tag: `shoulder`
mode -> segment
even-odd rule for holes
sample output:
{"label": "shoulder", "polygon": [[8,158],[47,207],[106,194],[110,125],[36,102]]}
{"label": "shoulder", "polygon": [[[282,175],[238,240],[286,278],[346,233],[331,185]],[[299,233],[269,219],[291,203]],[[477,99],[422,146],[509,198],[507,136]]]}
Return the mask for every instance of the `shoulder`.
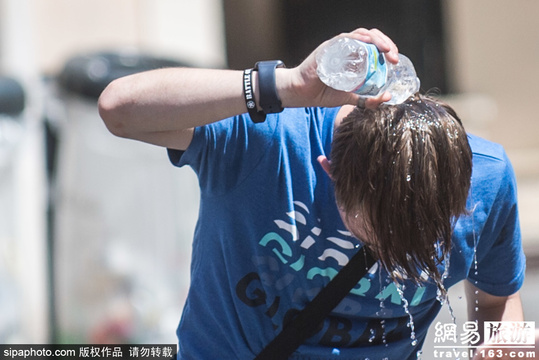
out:
{"label": "shoulder", "polygon": [[474,135],[469,134],[468,137],[469,142],[473,155],[473,179],[477,181],[484,178],[491,179],[503,179],[510,180],[514,178],[514,173],[511,162],[509,159],[503,146],[499,144]]}
{"label": "shoulder", "polygon": [[493,142],[472,134],[468,134],[468,138],[470,146],[472,150],[474,157],[489,158],[493,161],[497,161],[506,162],[506,155],[503,146],[497,143]]}
{"label": "shoulder", "polygon": [[511,163],[503,147],[499,144],[474,136],[469,136],[469,140],[473,155],[473,163],[471,187],[469,197],[470,205],[470,209],[476,208],[477,213],[483,212],[487,216],[502,213],[506,215],[515,209],[517,202],[517,188],[516,177]]}

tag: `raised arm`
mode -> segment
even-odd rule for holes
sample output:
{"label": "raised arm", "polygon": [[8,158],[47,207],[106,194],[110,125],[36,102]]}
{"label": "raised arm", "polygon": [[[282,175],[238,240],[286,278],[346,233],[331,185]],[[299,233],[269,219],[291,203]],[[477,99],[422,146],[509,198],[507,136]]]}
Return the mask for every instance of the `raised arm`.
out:
{"label": "raised arm", "polygon": [[[241,71],[182,68],[169,68],[140,73],[115,80],[105,89],[99,100],[99,112],[107,127],[113,134],[175,149],[185,149],[190,144],[193,128],[248,111],[243,96],[243,79]],[[284,107],[325,106],[338,106],[357,103],[358,95],[333,90],[324,85],[317,77],[315,56],[317,49],[297,67],[290,69],[276,69],[276,83],[277,91]],[[339,35],[353,37],[359,40],[375,44],[386,56],[389,61],[398,62],[397,48],[389,38],[378,30],[359,29],[352,32]],[[376,98],[367,100],[366,106],[373,107],[389,99],[387,93]],[[258,101],[258,79],[254,71],[253,82],[255,97]]]}
{"label": "raised arm", "polygon": [[98,105],[100,114],[109,130],[117,136],[129,138],[171,148],[184,149],[189,145],[193,127],[199,126],[247,111],[242,96],[242,73],[238,71],[180,68],[167,68],[135,74],[115,80],[101,94]]}

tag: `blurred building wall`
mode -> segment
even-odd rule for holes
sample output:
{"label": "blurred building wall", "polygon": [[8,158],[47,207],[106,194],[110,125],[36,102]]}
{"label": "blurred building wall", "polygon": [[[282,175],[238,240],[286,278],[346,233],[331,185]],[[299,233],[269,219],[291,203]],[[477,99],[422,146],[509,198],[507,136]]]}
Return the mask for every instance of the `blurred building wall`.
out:
{"label": "blurred building wall", "polygon": [[536,135],[539,131],[539,116],[536,109],[537,84],[539,84],[539,33],[536,17],[539,12],[539,2],[524,0],[445,0],[447,24],[450,68],[448,78],[460,93],[455,96],[455,107],[468,129],[503,145],[511,160],[517,177],[520,218],[524,247],[530,261],[539,256],[539,225],[537,221],[539,197],[539,139]]}
{"label": "blurred building wall", "polygon": [[[48,195],[44,162],[43,120],[46,115],[57,120],[55,124],[64,138],[60,145],[58,186],[50,195],[56,199],[58,210],[55,265],[60,292],[57,297],[62,334],[60,340],[90,341],[100,334],[81,340],[80,329],[96,331],[95,324],[110,311],[116,314],[146,306],[144,300],[153,307],[144,318],[132,316],[132,322],[145,322],[146,332],[140,326],[134,336],[144,333],[145,339],[174,339],[174,332],[188,285],[190,242],[197,210],[196,186],[190,173],[182,175],[187,169],[177,171],[167,162],[165,150],[115,138],[108,133],[98,116],[96,102],[81,98],[77,94],[63,95],[56,99],[43,82],[43,75],[57,76],[69,57],[106,50],[136,50],[149,55],[168,58],[197,66],[225,66],[224,37],[220,0],[177,1],[159,0],[0,0],[0,73],[21,80],[27,93],[27,108],[20,120],[20,137],[7,164],[2,169],[1,214],[12,213],[12,217],[2,217],[0,237],[0,287],[5,290],[0,297],[0,343],[46,343],[52,337],[48,315],[46,202]],[[119,181],[121,175],[129,177],[128,186],[144,189],[132,207],[126,203],[136,197],[131,193],[122,199],[120,190],[113,192],[114,201],[101,201],[113,189],[127,190]],[[147,261],[121,262],[126,255],[125,248],[153,254]],[[138,304],[125,304],[125,294],[111,302],[107,296],[118,293],[118,288],[130,293],[131,286],[137,292]],[[110,277],[120,273],[125,266],[136,266],[134,278]],[[160,285],[149,290],[148,285],[169,277],[174,285]],[[81,284],[76,294],[66,294],[74,281]],[[85,252],[93,244],[104,248],[99,254]],[[101,183],[102,197],[88,198]],[[80,296],[88,295],[87,300],[98,299],[91,304],[80,301]],[[146,250],[136,246],[136,240],[145,240]],[[154,188],[148,182],[150,178],[162,180]],[[119,286],[106,287],[119,279],[123,283]],[[82,211],[91,205],[91,217]],[[87,263],[92,271],[82,271]],[[118,166],[121,161],[134,165]],[[91,321],[79,324],[92,315]],[[154,177],[147,177],[144,171],[150,172]],[[182,199],[190,204],[180,206]],[[137,232],[137,223],[144,230]],[[94,270],[105,263],[101,271]],[[64,280],[70,274],[73,281]],[[71,316],[79,307],[83,310]],[[140,176],[133,174],[138,168]]]}
{"label": "blurred building wall", "polygon": [[[46,265],[46,188],[45,173],[41,156],[43,152],[43,135],[40,120],[39,73],[32,44],[33,32],[33,23],[27,15],[30,9],[29,2],[24,1],[0,1],[0,74],[15,79],[24,86],[26,93],[26,108],[21,114],[11,118],[0,115],[1,130],[0,135],[0,176],[2,189],[0,191],[0,205],[3,209],[0,224],[2,234],[0,238],[0,271],[2,298],[0,309],[0,339],[45,341],[48,327]],[[22,333],[26,334],[25,340],[17,335]]]}
{"label": "blurred building wall", "polygon": [[536,18],[539,13],[539,2],[524,0],[446,0],[447,26],[450,35],[448,52],[451,64],[449,78],[456,89],[465,94],[480,94],[490,101],[480,103],[478,108],[488,111],[487,137],[501,143],[506,147],[519,175],[539,175],[539,139],[536,135],[539,130],[539,124],[535,98],[539,81],[539,40],[539,29]]}
{"label": "blurred building wall", "polygon": [[46,73],[55,73],[68,57],[84,52],[107,49],[131,47],[160,55],[174,57],[201,66],[224,66],[224,30],[222,18],[221,0],[114,0],[27,0],[30,4],[35,29],[34,38],[39,68]]}

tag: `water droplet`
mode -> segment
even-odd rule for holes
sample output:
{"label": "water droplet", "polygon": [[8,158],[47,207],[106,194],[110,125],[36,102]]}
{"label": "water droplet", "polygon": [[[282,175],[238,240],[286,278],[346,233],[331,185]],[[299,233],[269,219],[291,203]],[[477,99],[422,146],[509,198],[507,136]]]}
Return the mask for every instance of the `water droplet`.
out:
{"label": "water droplet", "polygon": [[479,307],[475,307],[475,310],[476,312],[479,311]]}
{"label": "water droplet", "polygon": [[416,346],[418,343],[418,341],[417,340],[413,340],[411,343],[412,346]]}
{"label": "water droplet", "polygon": [[332,351],[332,355],[338,355],[336,356],[340,355],[340,350],[336,348],[335,347]]}
{"label": "water droplet", "polygon": [[383,328],[382,339],[382,343],[386,345],[387,347],[386,335],[385,324],[385,320],[381,320],[380,323],[382,330]]}
{"label": "water droplet", "polygon": [[444,305],[445,299],[446,298],[442,293],[442,292],[439,287],[437,290],[437,294],[436,298],[440,303],[440,305]]}
{"label": "water droplet", "polygon": [[448,309],[453,322],[453,324],[457,325],[456,319],[456,315],[455,317],[454,311],[451,305],[449,297],[448,296],[446,297]]}
{"label": "water droplet", "polygon": [[[449,274],[450,262],[450,254],[447,254],[444,258],[444,271],[442,275],[442,279],[444,280],[448,278]],[[443,284],[443,282],[437,284],[439,288],[446,290]],[[436,245],[438,245],[437,243]]]}
{"label": "water droplet", "polygon": [[[476,235],[475,226],[475,218],[474,214],[477,204],[475,204],[471,212],[472,229],[472,233],[474,245],[474,259],[473,257],[474,263],[475,275],[479,274],[478,273],[478,265],[477,252],[478,240]],[[476,279],[475,284],[477,284],[477,280]]]}
{"label": "water droplet", "polygon": [[417,344],[417,340],[415,338],[415,329],[413,317],[409,310],[409,304],[408,300],[404,297],[404,295],[401,284],[396,283],[396,288],[399,295],[400,295],[405,313],[409,316],[409,321],[407,325],[411,330],[410,337],[412,340],[412,345],[415,346],[414,343]]}
{"label": "water droplet", "polygon": [[368,340],[369,342],[373,342],[373,341],[375,338],[375,331],[374,329],[370,329],[370,336]]}

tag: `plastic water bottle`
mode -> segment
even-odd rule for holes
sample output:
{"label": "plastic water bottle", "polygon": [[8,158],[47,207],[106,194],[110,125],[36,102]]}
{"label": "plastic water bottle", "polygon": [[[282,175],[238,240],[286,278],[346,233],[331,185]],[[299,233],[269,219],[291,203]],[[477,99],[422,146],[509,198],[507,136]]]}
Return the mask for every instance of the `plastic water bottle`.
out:
{"label": "plastic water bottle", "polygon": [[386,62],[384,55],[379,52],[375,45],[366,43],[350,38],[337,38],[332,40],[320,50],[316,57],[317,65],[317,73],[322,82],[334,89],[358,94],[367,97],[374,97],[387,90],[392,96],[391,100],[385,103],[392,105],[401,103],[419,90],[420,81],[417,77],[413,64],[406,56],[399,54],[399,62],[395,64]]}

